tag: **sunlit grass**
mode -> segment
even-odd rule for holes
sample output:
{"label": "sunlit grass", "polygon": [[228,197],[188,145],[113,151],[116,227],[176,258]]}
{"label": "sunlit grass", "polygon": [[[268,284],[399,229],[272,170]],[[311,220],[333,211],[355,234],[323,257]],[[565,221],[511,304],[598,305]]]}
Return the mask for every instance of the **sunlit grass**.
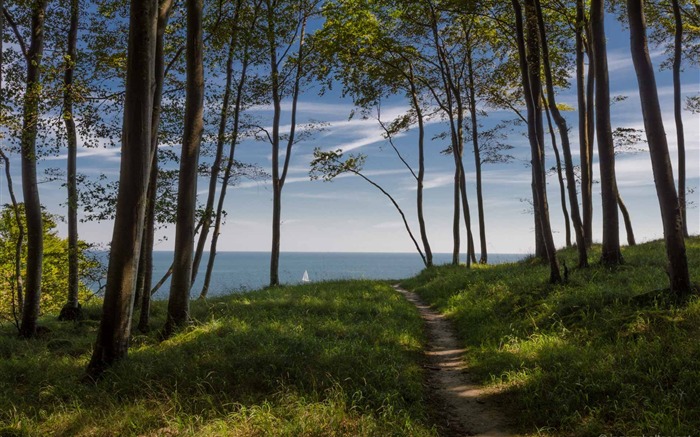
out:
{"label": "sunlit grass", "polygon": [[[473,269],[445,266],[427,270],[403,283],[451,318],[468,350],[466,357],[472,374],[506,394],[512,403],[510,411],[517,416],[523,432],[559,435],[694,435],[700,427],[700,299],[696,296],[686,303],[677,304],[669,297],[665,253],[662,241],[622,248],[626,264],[612,270],[596,265],[600,250],[596,246],[590,255],[591,268],[580,270],[571,268],[576,265],[576,249],[561,250],[559,257],[570,267],[569,283],[562,285],[548,285],[548,268],[531,261]],[[700,237],[688,239],[687,249],[692,280],[700,281]]]}
{"label": "sunlit grass", "polygon": [[[95,336],[99,309],[87,308],[91,320],[75,324],[57,323],[50,316],[41,322],[51,330],[38,340],[19,340],[9,327],[0,333],[0,435],[189,435],[193,436],[264,435],[298,436],[303,435],[436,435],[427,420],[420,362],[423,344],[422,323],[414,308],[385,283],[365,281],[323,283],[270,289],[192,303],[193,323],[168,341],[157,342],[157,329],[147,335],[134,334],[129,358],[113,367],[97,385],[81,382]],[[155,328],[163,325],[164,305],[158,302],[153,310]]]}

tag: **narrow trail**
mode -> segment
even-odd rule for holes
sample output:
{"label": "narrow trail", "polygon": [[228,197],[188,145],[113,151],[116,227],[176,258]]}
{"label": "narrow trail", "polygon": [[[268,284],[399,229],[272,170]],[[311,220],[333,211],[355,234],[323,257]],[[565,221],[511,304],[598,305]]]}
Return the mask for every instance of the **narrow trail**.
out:
{"label": "narrow trail", "polygon": [[395,289],[416,306],[425,323],[427,340],[426,351],[427,384],[430,392],[430,401],[436,414],[441,434],[452,437],[460,436],[491,436],[496,437],[515,436],[507,431],[509,422],[489,392],[469,378],[463,358],[465,351],[460,344],[449,321],[441,314],[435,311],[416,294],[394,285]]}

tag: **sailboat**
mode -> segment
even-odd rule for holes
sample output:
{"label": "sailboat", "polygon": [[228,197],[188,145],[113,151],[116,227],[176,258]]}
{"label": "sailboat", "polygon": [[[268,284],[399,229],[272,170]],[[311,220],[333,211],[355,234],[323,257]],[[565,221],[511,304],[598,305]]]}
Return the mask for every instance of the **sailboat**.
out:
{"label": "sailboat", "polygon": [[305,270],[302,277],[301,282],[304,283],[309,283],[310,281],[309,276],[307,271]]}

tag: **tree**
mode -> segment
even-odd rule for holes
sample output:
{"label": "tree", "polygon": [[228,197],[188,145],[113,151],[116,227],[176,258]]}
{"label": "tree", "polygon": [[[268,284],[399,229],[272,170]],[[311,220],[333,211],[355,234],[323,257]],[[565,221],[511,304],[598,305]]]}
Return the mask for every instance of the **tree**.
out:
{"label": "tree", "polygon": [[63,117],[67,134],[68,146],[67,170],[68,210],[68,241],[69,245],[68,258],[69,275],[67,301],[61,312],[63,319],[70,320],[80,318],[80,308],[78,300],[78,224],[77,211],[78,207],[77,180],[77,131],[74,116],[73,102],[74,98],[73,79],[76,60],[79,13],[79,0],[70,0],[70,23],[65,56],[64,91],[64,100]]}
{"label": "tree", "polygon": [[186,97],[183,142],[180,162],[174,258],[166,324],[163,332],[163,336],[169,336],[175,327],[183,325],[189,319],[189,301],[191,285],[194,247],[194,235],[199,153],[203,128],[203,105],[204,89],[202,23],[203,0],[187,0],[187,43],[186,58],[187,64]]}
{"label": "tree", "polygon": [[20,335],[29,338],[35,335],[40,308],[43,248],[43,226],[36,170],[37,154],[36,145],[39,117],[39,104],[41,93],[41,59],[43,55],[44,39],[44,23],[47,0],[31,1],[31,31],[30,44],[28,49],[17,27],[7,11],[3,9],[6,18],[12,27],[26,60],[26,88],[23,109],[23,124],[21,134],[21,157],[22,183],[27,225],[27,239],[28,255],[26,273],[25,293],[20,330]]}
{"label": "tree", "polygon": [[157,0],[133,0],[131,4],[128,46],[121,161],[119,187],[103,308],[103,312],[92,356],[87,368],[87,374],[91,377],[99,377],[106,368],[127,355],[142,235],[149,174],[152,160],[151,136],[154,72],[154,61],[158,4]]}
{"label": "tree", "polygon": [[[272,174],[273,196],[272,227],[272,242],[270,266],[270,286],[279,285],[279,259],[280,255],[282,191],[286,180],[293,148],[296,142],[297,116],[297,105],[306,65],[307,54],[305,42],[307,22],[317,8],[318,0],[306,0],[296,3],[274,0],[264,0],[263,5],[262,23],[270,72],[269,85],[270,98],[273,108],[272,132],[265,131],[265,136],[271,145],[272,151]],[[286,135],[281,135],[282,100],[288,92],[291,101],[290,130]],[[280,166],[281,151],[284,157]],[[294,45],[298,48],[293,52]]]}
{"label": "tree", "polygon": [[603,236],[601,262],[607,266],[615,266],[623,263],[619,240],[619,225],[614,150],[610,117],[610,100],[606,41],[604,23],[604,0],[591,0],[591,25],[592,41],[595,70],[595,112],[600,171],[603,224]]}
{"label": "tree", "polygon": [[639,86],[640,99],[656,188],[661,212],[666,250],[669,263],[668,271],[671,292],[679,299],[691,294],[692,288],[690,281],[683,231],[683,222],[681,209],[676,192],[664,129],[653,67],[649,55],[646,34],[646,24],[641,0],[627,0],[627,5],[630,33],[630,48]]}
{"label": "tree", "polygon": [[546,32],[542,10],[539,0],[535,0],[535,5],[542,52],[542,60],[545,76],[547,93],[548,107],[558,127],[565,164],[565,170],[571,215],[577,246],[579,267],[586,267],[588,264],[586,247],[582,222],[579,210],[578,199],[576,189],[576,184],[567,123],[565,119],[561,114],[557,105],[554,89],[554,80],[553,78]]}
{"label": "tree", "polygon": [[519,0],[511,0],[515,14],[516,34],[524,94],[528,111],[528,138],[530,142],[535,195],[533,201],[535,210],[537,225],[540,229],[550,267],[550,283],[561,282],[561,278],[549,218],[543,161],[543,153],[544,133],[541,110],[540,54],[540,45],[537,19],[534,0],[525,0],[525,29],[523,29],[523,14]]}

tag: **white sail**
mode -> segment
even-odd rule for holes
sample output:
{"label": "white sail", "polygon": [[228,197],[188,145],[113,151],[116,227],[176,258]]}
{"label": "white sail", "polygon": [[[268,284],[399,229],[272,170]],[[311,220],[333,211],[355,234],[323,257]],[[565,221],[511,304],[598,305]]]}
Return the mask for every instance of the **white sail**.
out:
{"label": "white sail", "polygon": [[302,277],[302,281],[303,283],[307,283],[310,282],[309,276],[307,271],[305,270]]}

